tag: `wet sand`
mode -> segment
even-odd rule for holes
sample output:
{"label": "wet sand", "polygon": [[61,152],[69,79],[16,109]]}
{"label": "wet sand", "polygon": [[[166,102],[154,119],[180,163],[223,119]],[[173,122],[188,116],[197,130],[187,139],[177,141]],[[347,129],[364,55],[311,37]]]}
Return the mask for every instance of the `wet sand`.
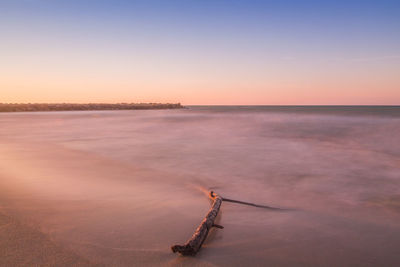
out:
{"label": "wet sand", "polygon": [[4,215],[0,213],[0,246],[1,266],[38,266],[42,265],[63,266],[91,266],[92,264],[88,261],[74,253],[65,249],[61,246],[56,244],[47,236],[38,230],[23,224],[13,218]]}
{"label": "wet sand", "polygon": [[[218,266],[398,266],[400,262],[398,251],[400,244],[400,142],[397,133],[400,128],[400,119],[395,116],[349,116],[330,114],[299,114],[258,111],[219,111],[195,108],[186,110],[150,111],[78,112],[0,114],[0,265],[89,265],[138,266],[149,265]],[[293,211],[279,212],[224,202],[217,222],[224,226],[224,230],[213,230],[197,257],[181,257],[170,252],[170,245],[186,242],[208,210],[210,204],[200,189],[213,189],[224,197],[271,206],[293,208]]]}

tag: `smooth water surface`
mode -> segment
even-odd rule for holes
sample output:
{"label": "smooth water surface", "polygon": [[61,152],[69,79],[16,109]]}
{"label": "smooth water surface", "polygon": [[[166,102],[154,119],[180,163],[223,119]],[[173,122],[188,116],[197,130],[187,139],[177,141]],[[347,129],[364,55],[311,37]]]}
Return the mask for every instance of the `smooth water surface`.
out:
{"label": "smooth water surface", "polygon": [[[14,239],[27,237],[23,229],[32,229],[64,252],[63,256],[54,256],[54,261],[72,258],[83,265],[98,264],[121,266],[143,265],[258,266],[400,266],[400,226],[400,107],[333,107],[193,106],[179,110],[110,111],[9,113],[0,114],[0,216],[0,235],[10,235],[10,227],[14,225]],[[184,258],[171,253],[169,246],[187,241],[211,205],[203,191],[211,189],[224,197],[260,204],[291,209],[287,211],[274,211],[224,202],[218,220],[226,228],[212,231],[197,257]],[[16,249],[6,253],[8,262],[33,262],[37,259],[22,246],[30,246],[23,241]],[[6,245],[3,240],[3,256]]]}

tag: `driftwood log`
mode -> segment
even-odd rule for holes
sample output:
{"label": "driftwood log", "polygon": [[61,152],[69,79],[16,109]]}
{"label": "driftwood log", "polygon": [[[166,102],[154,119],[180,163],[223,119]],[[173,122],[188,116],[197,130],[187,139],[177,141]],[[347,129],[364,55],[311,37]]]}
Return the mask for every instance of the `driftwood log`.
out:
{"label": "driftwood log", "polygon": [[178,252],[185,256],[193,256],[197,254],[206,238],[210,229],[213,227],[223,229],[223,227],[214,223],[219,211],[222,201],[230,202],[245,205],[277,211],[288,211],[294,209],[280,208],[274,207],[236,200],[233,199],[223,198],[217,194],[212,191],[209,194],[209,196],[213,201],[212,207],[207,214],[190,239],[183,245],[175,245],[171,247],[171,248],[174,253]]}
{"label": "driftwood log", "polygon": [[175,245],[171,247],[171,248],[174,253],[178,252],[185,256],[191,255],[189,256],[194,256],[200,249],[208,234],[210,229],[214,227],[222,229],[223,227],[214,223],[219,211],[223,199],[218,195],[211,190],[209,196],[213,201],[212,206],[207,214],[190,239],[183,245]]}

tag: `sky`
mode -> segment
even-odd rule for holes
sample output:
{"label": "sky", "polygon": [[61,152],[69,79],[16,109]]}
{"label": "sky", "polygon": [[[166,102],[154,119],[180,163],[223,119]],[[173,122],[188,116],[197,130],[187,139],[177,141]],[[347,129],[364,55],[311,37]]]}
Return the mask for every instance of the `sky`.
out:
{"label": "sky", "polygon": [[0,0],[0,103],[50,103],[73,102],[77,103],[98,102],[116,103],[121,102],[163,102],[208,105],[400,105],[400,1],[375,0],[320,1],[282,0],[278,1],[224,0],[165,0],[161,1],[83,0]]}

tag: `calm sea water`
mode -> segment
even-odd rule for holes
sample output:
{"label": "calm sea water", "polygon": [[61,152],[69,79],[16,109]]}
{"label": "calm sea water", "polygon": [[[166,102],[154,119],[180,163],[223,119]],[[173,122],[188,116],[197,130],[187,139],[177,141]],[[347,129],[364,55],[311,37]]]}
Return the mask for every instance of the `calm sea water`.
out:
{"label": "calm sea water", "polygon": [[[55,239],[84,256],[101,263],[127,265],[132,264],[132,259],[140,259],[141,264],[171,264],[262,265],[267,263],[277,266],[303,265],[308,266],[344,265],[398,266],[400,262],[398,250],[400,246],[400,106],[190,106],[184,109],[172,110],[12,113],[0,114],[0,144],[2,149],[0,173],[10,196],[5,201],[19,211],[18,216],[34,221]],[[214,231],[198,258],[182,259],[170,253],[169,245],[185,242],[207,211],[209,204],[200,189],[213,189],[225,197],[262,204],[293,209],[287,212],[274,212],[228,203],[223,204],[220,220],[225,229]],[[40,220],[13,200],[17,195],[40,201],[33,210],[41,216]],[[87,208],[87,213],[71,208],[74,201]],[[58,203],[56,209],[50,203]]]}

